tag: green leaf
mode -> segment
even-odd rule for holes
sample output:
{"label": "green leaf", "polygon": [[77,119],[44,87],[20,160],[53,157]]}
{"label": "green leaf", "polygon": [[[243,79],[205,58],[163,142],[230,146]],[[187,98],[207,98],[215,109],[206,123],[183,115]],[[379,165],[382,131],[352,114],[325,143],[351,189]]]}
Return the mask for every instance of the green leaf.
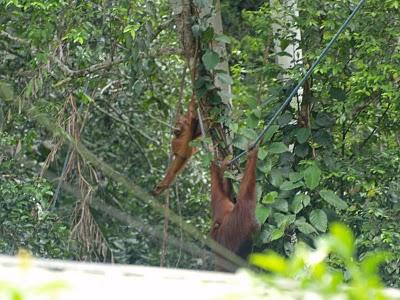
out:
{"label": "green leaf", "polygon": [[268,153],[268,152],[264,147],[260,147],[258,153],[258,159],[263,160],[267,157]]}
{"label": "green leaf", "polygon": [[214,38],[214,31],[213,27],[207,27],[207,29],[206,30],[202,32],[201,37],[203,43],[207,44],[211,42]]}
{"label": "green leaf", "polygon": [[214,39],[216,41],[228,44],[232,42],[231,41],[230,37],[227,36],[222,34],[217,35]]}
{"label": "green leaf", "polygon": [[256,139],[257,135],[257,132],[252,128],[241,128],[240,133],[244,135],[247,138],[251,140],[252,140]]}
{"label": "green leaf", "polygon": [[330,228],[330,232],[333,240],[332,239],[332,244],[331,246],[335,248],[338,252],[340,254],[344,257],[343,258],[351,259],[353,255],[354,251],[354,237],[350,229],[346,226],[342,224],[338,223],[334,223]]}
{"label": "green leaf", "polygon": [[254,265],[269,271],[284,274],[289,267],[289,266],[284,257],[281,256],[273,252],[270,252],[266,254],[255,254],[251,255],[249,259],[250,263]]}
{"label": "green leaf", "polygon": [[274,154],[278,154],[283,153],[288,151],[288,148],[284,143],[280,142],[275,142],[271,144],[268,150],[269,150],[270,153]]}
{"label": "green leaf", "polygon": [[289,176],[290,181],[295,182],[296,182],[303,178],[303,174],[299,172],[291,172],[290,171]]}
{"label": "green leaf", "polygon": [[331,135],[328,131],[324,129],[320,129],[313,134],[313,140],[318,144],[325,147],[329,147],[333,143],[333,139]]}
{"label": "green leaf", "polygon": [[276,169],[272,169],[270,173],[271,180],[271,184],[276,187],[278,187],[282,184],[284,179],[283,178],[282,173],[281,171]]}
{"label": "green leaf", "polygon": [[262,227],[262,230],[259,236],[259,238],[263,244],[269,243],[271,241],[271,237],[272,231],[276,228],[274,225],[266,223],[264,223]]}
{"label": "green leaf", "polygon": [[263,163],[258,165],[258,170],[259,170],[265,174],[265,175],[269,174],[272,168],[272,162],[269,158],[268,160],[264,160]]}
{"label": "green leaf", "polygon": [[205,54],[202,56],[202,60],[204,65],[207,70],[212,70],[218,65],[219,61],[219,57],[218,53],[215,52],[210,50],[207,50]]}
{"label": "green leaf", "polygon": [[256,209],[256,218],[259,223],[260,224],[264,224],[271,212],[271,210],[270,208],[265,206],[261,204],[257,204]]}
{"label": "green leaf", "polygon": [[348,206],[346,202],[344,201],[334,193],[334,192],[330,190],[324,189],[325,190],[321,190],[319,193],[323,200],[324,200],[336,208],[340,210],[348,209],[347,208]]}
{"label": "green leaf", "polygon": [[307,234],[315,233],[316,231],[314,227],[305,221],[305,220],[303,217],[297,220],[296,220],[295,224],[298,230],[303,233],[309,235]]}
{"label": "green leaf", "polygon": [[326,232],[327,226],[328,221],[326,213],[322,210],[320,209],[316,209],[311,212],[309,218],[311,224],[318,230],[322,232]]}
{"label": "green leaf", "polygon": [[275,191],[271,191],[273,192],[269,192],[267,195],[266,194],[263,198],[261,202],[265,204],[270,204],[274,203],[278,195],[279,194]]}
{"label": "green leaf", "polygon": [[272,241],[276,240],[280,238],[284,235],[284,228],[277,228],[272,231],[270,241]]}
{"label": "green leaf", "polygon": [[243,135],[235,135],[234,139],[233,140],[233,145],[239,149],[243,150],[247,150],[249,142]]}
{"label": "green leaf", "polygon": [[264,136],[264,142],[267,142],[271,140],[273,135],[276,133],[279,128],[279,126],[277,125],[272,125],[267,131]]}
{"label": "green leaf", "polygon": [[301,194],[296,194],[290,206],[290,210],[294,213],[296,214],[302,210],[303,206],[303,200],[301,195],[305,196],[307,195]]}
{"label": "green leaf", "polygon": [[323,127],[331,127],[335,124],[335,120],[330,114],[321,112],[323,113],[318,113],[318,114],[315,121],[318,126]]}
{"label": "green leaf", "polygon": [[303,207],[307,207],[310,204],[311,200],[310,196],[305,194],[299,194],[299,198],[301,195],[303,206]]}
{"label": "green leaf", "polygon": [[302,181],[294,183],[295,182],[288,181],[286,181],[281,184],[280,189],[286,191],[295,189],[300,187],[304,185]]}
{"label": "green leaf", "polygon": [[305,158],[307,155],[309,151],[310,147],[307,143],[303,144],[296,144],[295,147],[294,151],[295,155],[301,158]]}
{"label": "green leaf", "polygon": [[291,224],[295,221],[296,217],[296,216],[292,214],[274,213],[272,217],[274,221],[279,228],[287,228],[287,226]]}
{"label": "green leaf", "polygon": [[361,270],[362,270],[364,274],[368,274],[373,275],[377,273],[379,265],[383,263],[388,260],[391,256],[389,253],[381,252],[371,252],[364,257],[361,263]]}
{"label": "green leaf", "polygon": [[311,190],[315,189],[319,184],[321,175],[321,170],[315,165],[313,165],[309,167],[304,171],[304,180],[307,187]]}
{"label": "green leaf", "polygon": [[281,127],[287,125],[293,118],[292,114],[289,112],[285,112],[285,113],[281,115],[278,119],[278,123]]}
{"label": "green leaf", "polygon": [[286,200],[282,199],[278,199],[273,205],[273,207],[277,210],[284,212],[288,212],[288,202]]}
{"label": "green leaf", "polygon": [[340,101],[344,101],[346,98],[346,93],[343,89],[339,88],[336,88],[332,87],[329,92],[331,97]]}
{"label": "green leaf", "polygon": [[309,138],[311,135],[311,130],[308,128],[299,128],[301,129],[297,129],[295,135],[298,142],[298,143],[302,144],[306,142]]}

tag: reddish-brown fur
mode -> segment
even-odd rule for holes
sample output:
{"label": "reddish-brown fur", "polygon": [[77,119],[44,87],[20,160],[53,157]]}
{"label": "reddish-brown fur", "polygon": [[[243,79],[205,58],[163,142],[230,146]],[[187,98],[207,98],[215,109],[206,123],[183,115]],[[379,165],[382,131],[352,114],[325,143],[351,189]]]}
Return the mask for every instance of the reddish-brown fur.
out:
{"label": "reddish-brown fur", "polygon": [[184,167],[190,158],[196,151],[195,147],[190,146],[190,142],[200,136],[201,134],[199,123],[195,111],[195,97],[193,94],[189,107],[188,112],[184,115],[178,117],[175,127],[174,133],[174,137],[171,142],[172,151],[174,156],[161,183],[156,186],[153,192],[154,195],[159,195],[171,185],[175,178],[184,168]]}
{"label": "reddish-brown fur", "polygon": [[230,194],[226,187],[223,176],[226,167],[226,163],[222,164],[220,169],[214,161],[211,166],[211,204],[213,224],[211,231],[211,237],[216,241],[226,248],[242,257],[246,257],[251,249],[253,235],[258,231],[259,227],[255,216],[256,200],[256,175],[257,149],[252,149],[248,155],[248,159],[243,177],[240,184],[239,192],[236,203],[236,205],[230,197]]}

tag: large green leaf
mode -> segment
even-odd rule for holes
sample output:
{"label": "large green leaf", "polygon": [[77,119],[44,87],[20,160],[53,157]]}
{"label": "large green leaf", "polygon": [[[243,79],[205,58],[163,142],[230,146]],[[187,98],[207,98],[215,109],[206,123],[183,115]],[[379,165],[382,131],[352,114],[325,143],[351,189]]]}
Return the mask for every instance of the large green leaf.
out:
{"label": "large green leaf", "polygon": [[259,223],[260,224],[264,224],[270,214],[271,210],[271,208],[261,204],[257,204],[256,209],[256,218]]}
{"label": "large green leaf", "polygon": [[298,213],[305,207],[309,204],[310,200],[310,196],[303,194],[296,194],[290,206],[290,210],[294,213],[296,214]]}
{"label": "large green leaf", "polygon": [[318,113],[315,122],[316,120],[316,124],[322,127],[331,127],[335,124],[335,120],[331,115],[327,113],[321,112],[322,113]]}
{"label": "large green leaf", "polygon": [[278,193],[275,191],[271,191],[262,198],[262,203],[266,204],[270,204],[274,203],[277,197],[278,197]]}
{"label": "large green leaf", "polygon": [[294,149],[294,151],[295,155],[301,158],[305,158],[309,152],[310,148],[310,146],[306,143],[302,144],[297,144]]}
{"label": "large green leaf", "polygon": [[267,142],[271,140],[272,136],[276,133],[279,128],[279,126],[277,125],[272,125],[267,131],[264,136],[264,142]]}
{"label": "large green leaf", "polygon": [[323,200],[324,200],[336,208],[340,210],[348,209],[347,208],[348,206],[346,202],[344,201],[334,193],[334,192],[330,190],[324,189],[325,190],[321,190],[319,193]]}
{"label": "large green leaf", "polygon": [[336,223],[334,223],[330,228],[330,232],[333,240],[332,245],[344,258],[351,259],[353,255],[355,249],[354,244],[354,237],[350,229],[346,226],[342,224]]}
{"label": "large green leaf", "polygon": [[313,133],[313,141],[317,143],[322,146],[327,147],[331,146],[333,142],[333,139],[330,133],[325,129],[321,129]]}
{"label": "large green leaf", "polygon": [[204,65],[207,70],[213,70],[218,64],[220,59],[218,53],[215,52],[210,50],[207,50],[205,54],[202,56],[202,60]]}
{"label": "large green leaf", "polygon": [[292,114],[290,112],[286,112],[280,116],[277,121],[280,126],[284,126],[288,124],[293,118]]}
{"label": "large green leaf", "polygon": [[307,187],[312,190],[316,188],[319,184],[321,175],[321,170],[315,165],[313,165],[309,167],[304,171],[304,180]]}
{"label": "large green leaf", "polygon": [[266,224],[265,223],[264,228],[260,234],[260,238],[263,244],[279,239],[284,235],[285,228],[284,227],[278,228],[275,226],[270,224]]}
{"label": "large green leaf", "polygon": [[284,212],[288,212],[288,202],[286,200],[282,199],[278,199],[273,205],[273,207],[277,210]]}
{"label": "large green leaf", "polygon": [[266,270],[278,273],[283,274],[286,272],[289,267],[289,266],[285,258],[273,252],[271,252],[264,254],[258,253],[251,255],[250,259],[250,263]]}
{"label": "large green leaf", "polygon": [[289,225],[293,223],[295,220],[295,215],[293,214],[274,213],[272,216],[272,217],[277,226],[281,228],[281,227],[285,228]]}
{"label": "large green leaf", "polygon": [[281,190],[285,190],[286,191],[295,189],[300,187],[303,186],[303,182],[302,181],[296,182],[288,181],[286,181],[282,183],[280,187]]}
{"label": "large green leaf", "polygon": [[289,175],[289,180],[293,182],[296,182],[303,178],[303,174],[300,172],[290,172]]}
{"label": "large green leaf", "polygon": [[276,187],[278,187],[282,184],[284,180],[281,171],[277,169],[272,169],[270,173],[271,180],[271,184]]}
{"label": "large green leaf", "polygon": [[300,218],[301,219],[296,220],[295,224],[298,230],[303,233],[309,235],[307,234],[315,233],[316,231],[314,227],[305,221],[304,217]]}
{"label": "large green leaf", "polygon": [[311,211],[309,218],[311,224],[318,230],[322,232],[325,232],[327,228],[328,219],[326,214],[323,210],[319,209],[318,209]]}
{"label": "large green leaf", "polygon": [[299,128],[301,129],[297,129],[295,135],[298,142],[298,143],[302,144],[306,142],[310,136],[311,134],[311,130],[308,128]]}
{"label": "large green leaf", "polygon": [[268,149],[270,153],[277,154],[283,153],[288,151],[288,148],[284,143],[280,142],[273,142]]}
{"label": "large green leaf", "polygon": [[281,228],[277,228],[272,231],[270,241],[272,241],[276,240],[280,238],[284,235],[284,229],[282,226]]}

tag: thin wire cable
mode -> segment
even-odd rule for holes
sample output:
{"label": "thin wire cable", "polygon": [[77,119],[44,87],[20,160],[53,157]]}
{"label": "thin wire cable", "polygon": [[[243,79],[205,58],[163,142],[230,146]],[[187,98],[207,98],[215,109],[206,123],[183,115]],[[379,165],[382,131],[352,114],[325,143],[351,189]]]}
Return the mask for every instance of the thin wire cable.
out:
{"label": "thin wire cable", "polygon": [[272,117],[257,138],[253,144],[249,149],[242,152],[231,160],[230,164],[234,162],[250,151],[252,149],[257,146],[278,116],[289,103],[299,89],[302,86],[312,73],[316,67],[326,55],[327,53],[336,41],[339,36],[346,28],[352,19],[366,1],[367,0],[361,0],[357,5],[353,11],[339,29],[324,49],[319,56],[314,62],[313,64],[289,95]]}

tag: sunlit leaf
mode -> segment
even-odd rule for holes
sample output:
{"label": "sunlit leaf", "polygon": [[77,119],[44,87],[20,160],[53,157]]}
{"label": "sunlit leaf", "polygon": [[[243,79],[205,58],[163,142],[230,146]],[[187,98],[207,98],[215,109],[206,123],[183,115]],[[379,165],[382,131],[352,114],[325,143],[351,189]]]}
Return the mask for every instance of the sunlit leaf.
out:
{"label": "sunlit leaf", "polygon": [[346,226],[342,224],[338,223],[334,223],[330,228],[330,232],[332,236],[333,240],[332,246],[343,256],[343,258],[349,259],[353,256],[354,248],[354,238],[352,233],[350,229]]}
{"label": "sunlit leaf", "polygon": [[281,256],[273,252],[270,252],[266,254],[254,254],[250,256],[250,263],[266,270],[278,273],[285,273],[288,267],[286,260]]}

